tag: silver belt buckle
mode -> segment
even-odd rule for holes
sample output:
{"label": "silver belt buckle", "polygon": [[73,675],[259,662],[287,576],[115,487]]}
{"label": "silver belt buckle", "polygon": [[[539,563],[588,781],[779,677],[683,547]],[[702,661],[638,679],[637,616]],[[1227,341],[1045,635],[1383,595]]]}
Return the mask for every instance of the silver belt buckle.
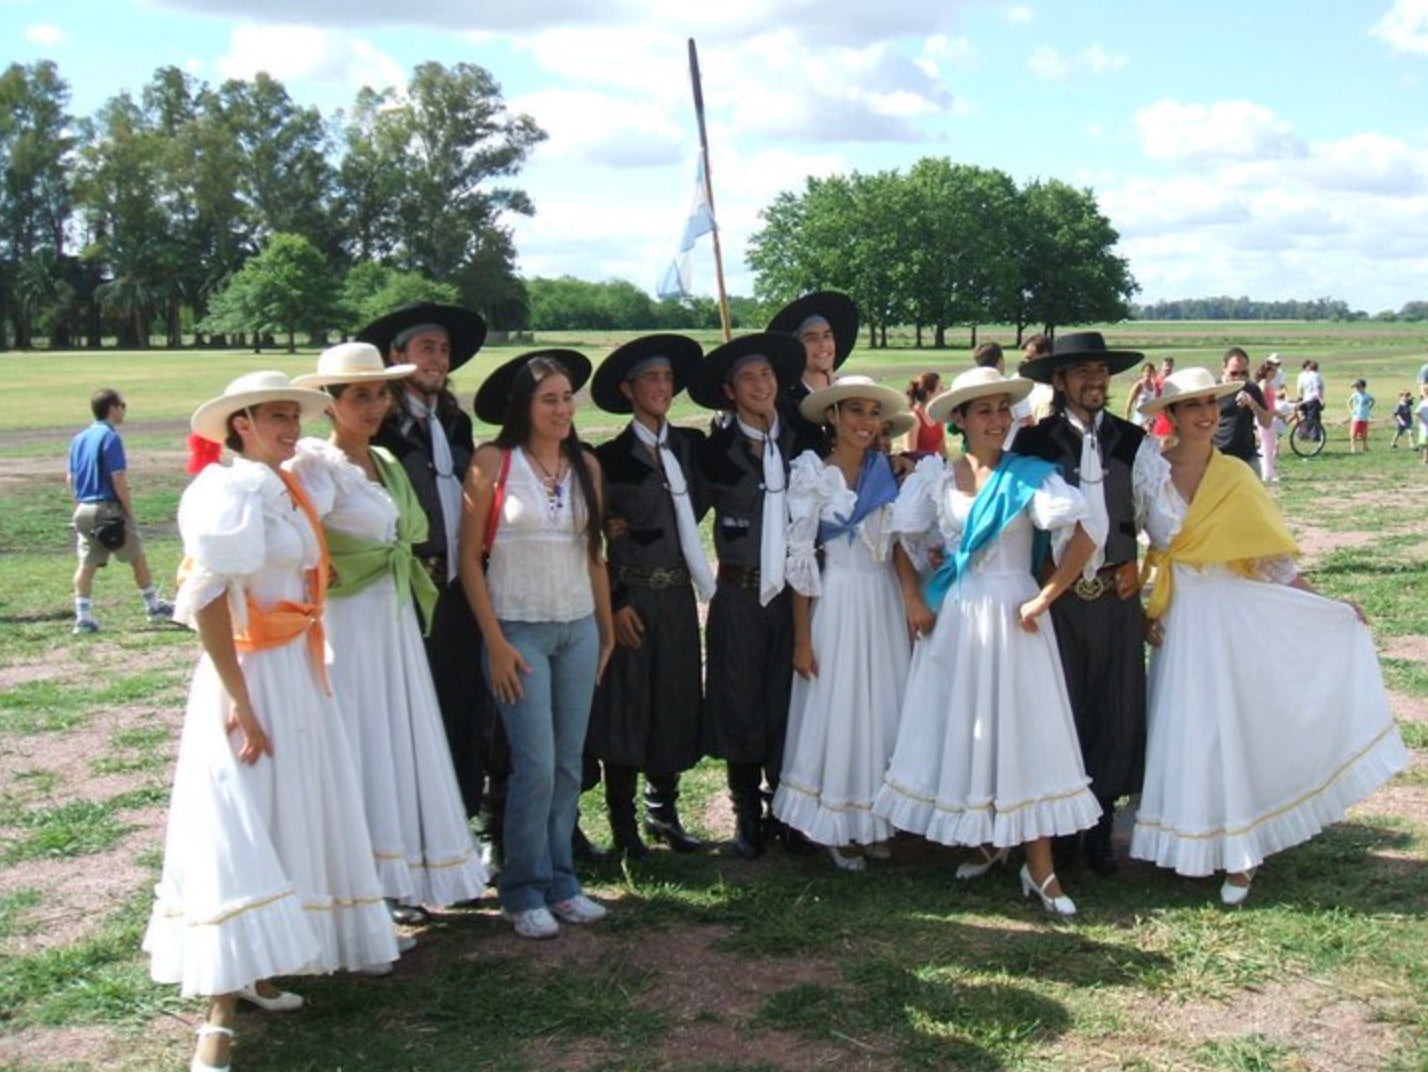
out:
{"label": "silver belt buckle", "polygon": [[1078,579],[1073,587],[1074,593],[1084,601],[1092,601],[1098,598],[1111,587],[1113,583],[1098,575],[1088,579],[1082,577]]}

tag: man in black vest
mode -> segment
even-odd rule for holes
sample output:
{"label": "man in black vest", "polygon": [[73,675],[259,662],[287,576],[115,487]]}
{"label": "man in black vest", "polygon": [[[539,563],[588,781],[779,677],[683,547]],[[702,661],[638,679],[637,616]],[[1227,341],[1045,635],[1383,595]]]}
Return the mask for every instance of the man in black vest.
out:
{"label": "man in black vest", "polygon": [[[1018,433],[1011,450],[1056,463],[1063,478],[1085,495],[1090,513],[1083,525],[1100,542],[1082,577],[1052,608],[1052,618],[1087,775],[1104,812],[1098,825],[1084,836],[1087,861],[1096,872],[1107,875],[1117,870],[1111,837],[1115,800],[1141,791],[1146,737],[1146,685],[1144,655],[1144,615],[1138,596],[1137,539],[1131,477],[1139,459],[1143,465],[1159,448],[1139,427],[1104,410],[1111,376],[1144,361],[1142,353],[1108,350],[1100,333],[1086,332],[1056,337],[1051,354],[1023,363],[1020,374],[1054,388],[1053,415]],[[1060,858],[1067,865],[1077,852],[1078,840],[1057,839]]]}
{"label": "man in black vest", "polygon": [[706,438],[700,431],[671,425],[666,418],[672,400],[698,372],[703,352],[698,342],[681,335],[658,334],[639,337],[619,347],[603,361],[592,382],[592,401],[606,413],[633,415],[622,433],[595,449],[604,475],[608,561],[617,645],[595,697],[586,749],[602,762],[606,801],[614,845],[632,859],[649,855],[636,819],[636,785],[639,773],[645,771],[644,832],[679,852],[692,852],[703,846],[683,828],[677,809],[680,774],[695,765],[703,755],[700,633],[696,598],[709,599],[715,582],[697,530],[708,506],[694,461]]}
{"label": "man in black vest", "polygon": [[[479,315],[463,308],[431,302],[405,304],[364,328],[356,337],[377,347],[388,364],[416,364],[373,443],[389,449],[402,463],[429,521],[429,539],[412,550],[431,575],[439,593],[425,645],[456,773],[468,818],[499,805],[499,799],[486,799],[485,777],[491,772],[493,788],[505,780],[491,767],[496,714],[480,666],[480,634],[457,575],[456,539],[460,524],[462,482],[474,452],[472,422],[449,389],[449,374],[470,360],[483,344],[487,327]],[[499,843],[501,823],[487,815],[486,831]]]}

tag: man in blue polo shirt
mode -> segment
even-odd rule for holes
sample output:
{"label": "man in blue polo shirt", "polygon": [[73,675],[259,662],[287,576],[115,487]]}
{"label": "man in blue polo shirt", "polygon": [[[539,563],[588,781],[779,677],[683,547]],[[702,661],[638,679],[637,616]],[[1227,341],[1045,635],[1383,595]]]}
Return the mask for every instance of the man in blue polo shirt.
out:
{"label": "man in blue polo shirt", "polygon": [[[157,596],[135,521],[127,480],[125,452],[117,428],[124,420],[127,405],[115,389],[105,388],[95,392],[90,403],[96,421],[75,436],[70,445],[66,483],[75,504],[72,524],[77,534],[78,567],[74,576],[75,635],[98,633],[100,627],[92,615],[92,584],[96,570],[107,564],[111,556],[130,565],[151,621],[166,621],[173,615],[173,605]],[[126,525],[123,545],[111,551],[94,538],[95,527],[109,518],[121,518]]]}

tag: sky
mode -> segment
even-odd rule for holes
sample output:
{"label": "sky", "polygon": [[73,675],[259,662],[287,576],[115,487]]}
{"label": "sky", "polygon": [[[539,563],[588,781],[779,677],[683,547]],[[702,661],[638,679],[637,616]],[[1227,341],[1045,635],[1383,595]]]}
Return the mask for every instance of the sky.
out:
{"label": "sky", "polygon": [[[351,104],[360,86],[402,86],[419,62],[476,63],[495,75],[511,111],[529,113],[548,134],[517,179],[535,203],[534,218],[511,217],[522,275],[629,280],[651,291],[674,253],[691,198],[697,138],[686,60],[686,39],[697,39],[709,127],[714,198],[730,293],[753,293],[743,251],[764,207],[782,190],[801,191],[807,177],[906,168],[925,155],[1006,171],[1019,183],[1051,177],[1093,190],[1141,287],[1137,302],[1225,294],[1263,299],[1335,297],[1371,314],[1428,298],[1428,0],[1025,0],[314,0],[0,0],[0,32],[8,63],[52,59],[71,88],[71,112],[89,116],[111,95],[141,89],[159,66],[178,66],[211,84],[265,70],[326,117]],[[708,238],[695,252],[693,291],[714,294],[714,269]]]}

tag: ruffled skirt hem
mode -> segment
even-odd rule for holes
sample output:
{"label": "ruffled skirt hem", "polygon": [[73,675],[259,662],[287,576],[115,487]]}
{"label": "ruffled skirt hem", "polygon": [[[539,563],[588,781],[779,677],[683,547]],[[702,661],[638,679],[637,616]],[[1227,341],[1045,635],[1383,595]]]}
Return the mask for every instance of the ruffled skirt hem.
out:
{"label": "ruffled skirt hem", "polygon": [[870,845],[888,840],[894,833],[892,824],[872,812],[872,800],[854,801],[830,801],[825,799],[818,789],[789,783],[786,776],[780,783],[772,804],[774,816],[801,833],[816,844],[828,846]]}
{"label": "ruffled skirt hem", "polygon": [[873,811],[899,829],[917,834],[937,843],[950,846],[990,845],[1011,848],[1040,838],[1068,835],[1093,827],[1101,814],[1100,805],[1087,787],[1088,782],[1057,792],[1049,792],[1035,798],[1001,805],[991,800],[976,801],[935,799],[887,779],[874,804]]}

